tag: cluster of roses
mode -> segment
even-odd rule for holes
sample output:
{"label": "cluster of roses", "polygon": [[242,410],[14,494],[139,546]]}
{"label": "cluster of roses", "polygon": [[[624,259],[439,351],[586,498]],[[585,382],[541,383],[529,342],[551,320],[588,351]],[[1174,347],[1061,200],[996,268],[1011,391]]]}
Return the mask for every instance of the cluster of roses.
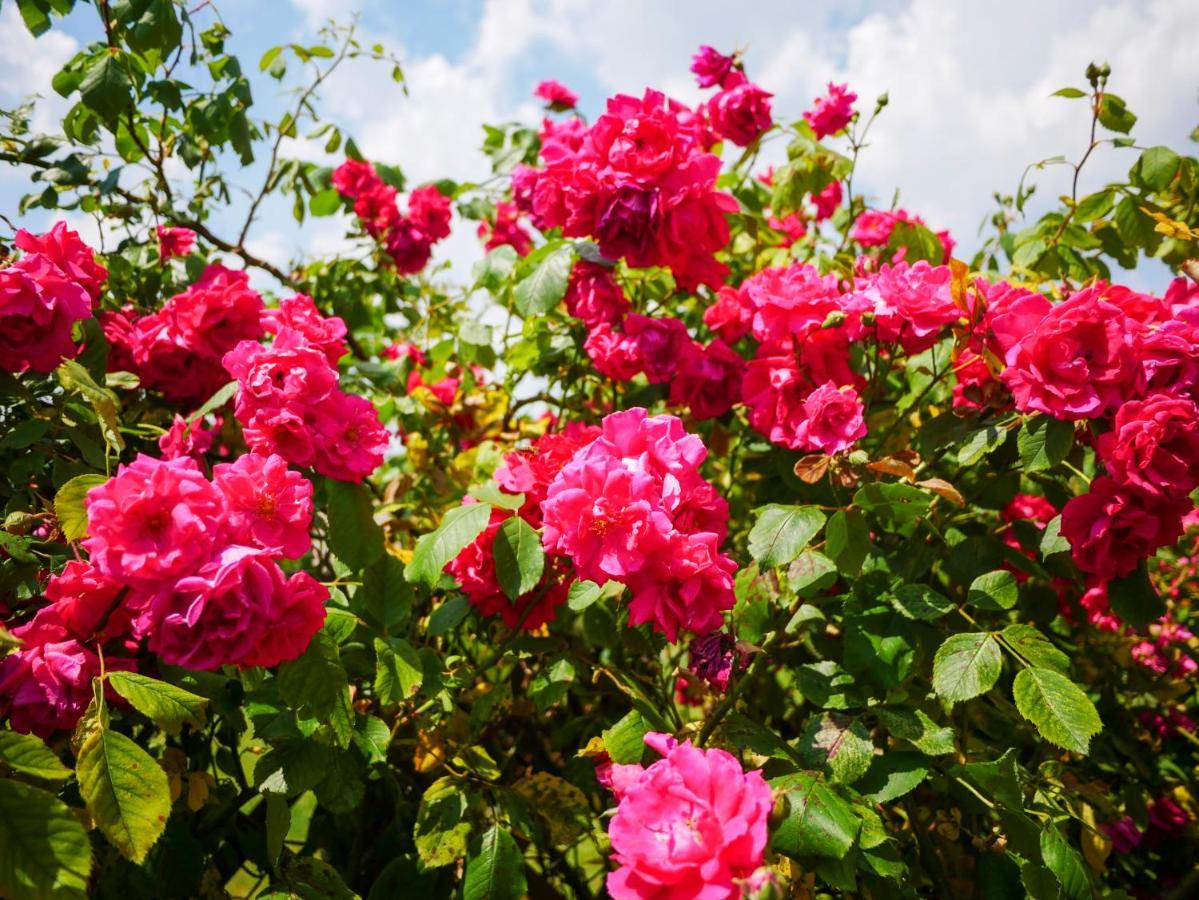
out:
{"label": "cluster of roses", "polygon": [[1099,432],[1093,444],[1108,474],[1094,478],[1087,493],[1069,500],[1062,512],[1061,532],[1070,543],[1075,563],[1097,587],[1130,574],[1143,559],[1176,540],[1183,531],[1183,518],[1195,508],[1189,497],[1199,482],[1199,287],[1178,278],[1163,298],[1100,282],[1086,287],[1056,305],[1039,293],[997,284],[988,293],[983,335],[1003,362],[1001,380],[1011,393],[1016,409],[1024,413],[1039,412],[1063,421],[1090,420]]}
{"label": "cluster of roses", "polygon": [[511,178],[515,204],[540,229],[561,228],[567,237],[594,237],[606,259],[624,258],[633,267],[668,266],[684,291],[702,284],[717,287],[728,270],[713,257],[730,239],[724,213],[738,210],[734,198],[715,189],[721,160],[707,150],[715,141],[702,115],[650,88],[641,99],[621,94],[608,100],[606,110],[589,129],[578,117],[560,123],[546,122],[542,132],[541,169],[518,165]]}
{"label": "cluster of roses", "polygon": [[[912,226],[926,226],[924,219],[901,208],[890,210],[865,210],[855,220],[850,232],[850,238],[862,247],[879,248],[889,246],[896,227],[901,224]],[[943,229],[934,232],[944,251],[942,262],[948,262],[956,243],[948,230]],[[896,251],[892,261],[897,262],[904,258],[907,249],[901,246]]]}
{"label": "cluster of roses", "polygon": [[107,365],[110,371],[129,371],[137,374],[143,387],[157,391],[173,403],[198,405],[231,379],[222,358],[242,340],[257,341],[263,334],[264,303],[260,294],[249,286],[249,273],[215,264],[206,267],[198,280],[182,292],[170,298],[158,311],[137,317],[131,307],[103,313],[100,318],[111,349]]}
{"label": "cluster of roses", "polygon": [[74,357],[79,349],[72,336],[75,323],[91,318],[108,272],[96,261],[94,251],[60,221],[45,234],[34,235],[25,230],[18,230],[14,243],[24,254],[0,270],[0,371],[19,373],[27,371],[46,373],[53,371],[64,359]]}
{"label": "cluster of roses", "polygon": [[700,108],[715,134],[742,147],[749,145],[771,127],[771,94],[747,79],[738,57],[721,54],[712,47],[704,44],[694,56],[691,68],[701,88],[718,87],[719,91]]}
{"label": "cluster of roses", "polygon": [[653,384],[669,383],[671,403],[689,406],[696,419],[708,419],[724,414],[738,398],[745,360],[718,337],[705,345],[691,338],[684,322],[671,316],[650,317],[630,312],[629,301],[609,269],[601,264],[580,260],[573,268],[564,301],[568,312],[581,320],[589,331],[583,347],[599,373],[614,380],[625,381],[642,373]]}
{"label": "cluster of roses", "polygon": [[339,317],[323,317],[307,295],[297,295],[281,300],[279,308],[266,311],[262,327],[274,337],[268,345],[255,340],[241,340],[223,357],[224,368],[239,382],[234,409],[249,448],[263,454],[277,454],[293,465],[313,468],[319,473],[340,481],[358,481],[370,475],[382,463],[390,438],[373,404],[366,398],[346,393],[340,388],[337,361],[346,353],[345,324]]}
{"label": "cluster of roses", "polygon": [[451,201],[433,185],[413,189],[409,195],[407,216],[401,213],[397,204],[397,191],[380,177],[373,165],[365,161],[348,159],[332,173],[331,184],[338,192],[352,201],[354,210],[366,232],[383,246],[400,274],[409,275],[420,272],[429,262],[434,244],[450,235]]}
{"label": "cluster of roses", "polygon": [[480,535],[447,565],[447,570],[460,585],[470,601],[484,615],[500,615],[506,627],[533,630],[554,619],[556,608],[567,599],[568,588],[565,561],[559,557],[551,558],[539,583],[522,597],[512,601],[505,593],[499,582],[494,555],[495,540],[503,523],[513,516],[519,516],[536,529],[542,526],[542,504],[550,485],[577,450],[591,442],[601,432],[598,427],[569,422],[561,431],[544,433],[530,449],[510,452],[493,476],[502,493],[525,496],[523,504],[515,511],[493,507],[488,525]]}
{"label": "cluster of roses", "polygon": [[[502,492],[524,496],[523,506],[514,512],[494,507],[485,531],[446,566],[472,602],[483,614],[501,614],[507,627],[535,628],[553,619],[555,607],[566,599],[570,575],[602,585],[617,579],[629,588],[629,624],[649,623],[673,642],[681,630],[705,634],[722,626],[722,613],[733,606],[733,561],[719,550],[727,532],[728,504],[697,471],[707,452],[698,436],[688,435],[674,416],[650,416],[640,407],[605,416],[600,428],[572,423],[560,431],[544,434],[531,449],[511,452],[494,476]],[[502,590],[495,570],[494,543],[502,523],[515,514],[542,531],[543,545],[549,557],[543,581],[529,593],[528,601],[513,603]]]}
{"label": "cluster of roses", "polygon": [[52,602],[14,632],[24,646],[0,662],[0,700],[15,729],[45,734],[73,727],[86,708],[101,665],[94,647],[111,645],[104,662],[109,669],[133,667],[132,656],[143,640],[162,663],[212,671],[223,665],[272,666],[300,655],[324,621],[328,590],[304,571],[286,577],[277,560],[299,558],[309,550],[313,486],[279,457],[247,454],[232,463],[215,465],[210,481],[193,459],[184,456],[169,460],[140,455],[86,497],[90,536],[83,543],[91,558],[71,562],[50,580],[44,594]]}

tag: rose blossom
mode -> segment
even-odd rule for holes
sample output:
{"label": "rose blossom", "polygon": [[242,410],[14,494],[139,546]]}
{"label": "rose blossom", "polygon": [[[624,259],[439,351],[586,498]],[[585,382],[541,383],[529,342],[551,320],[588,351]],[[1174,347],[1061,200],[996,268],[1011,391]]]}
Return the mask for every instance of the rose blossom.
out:
{"label": "rose blossom", "polygon": [[223,537],[225,506],[221,494],[203,475],[190,457],[162,460],[139,454],[132,464],[122,464],[114,477],[89,491],[85,500],[89,524],[89,537],[82,542],[99,572],[120,582],[151,589],[191,571],[196,564],[207,558]]}
{"label": "rose blossom", "polygon": [[630,303],[608,267],[581,260],[572,267],[568,288],[564,300],[568,312],[581,320],[590,329],[605,323],[613,325],[621,321],[630,308]]}
{"label": "rose blossom", "polygon": [[196,239],[196,233],[189,228],[158,225],[156,229],[156,234],[159,245],[159,255],[162,260],[189,255],[193,251]]}
{"label": "rose blossom", "polygon": [[751,324],[754,314],[754,308],[738,289],[726,285],[721,287],[713,304],[704,310],[703,321],[708,328],[729,344],[733,344],[750,332]]}
{"label": "rose blossom", "polygon": [[1165,503],[1151,496],[1131,491],[1106,475],[1093,479],[1088,493],[1073,498],[1067,502],[1062,512],[1061,533],[1069,542],[1075,564],[1082,570],[1109,579],[1127,576],[1141,560],[1153,554],[1159,547],[1172,543],[1181,532],[1181,516],[1190,506],[1188,501],[1184,510],[1179,503]]}
{"label": "rose blossom", "polygon": [[328,591],[305,572],[294,573],[289,580],[266,551],[236,545],[228,547],[196,572],[155,593],[136,625],[138,632],[148,637],[150,648],[166,663],[201,670],[214,670],[223,665],[270,666],[299,655],[324,622]]}
{"label": "rose blossom", "polygon": [[827,96],[815,99],[813,108],[803,113],[804,118],[812,128],[818,140],[841,131],[848,125],[854,114],[852,104],[857,98],[857,94],[848,90],[847,85],[837,85],[830,82],[828,86],[829,92]]}
{"label": "rose blossom", "polygon": [[176,412],[171,426],[158,440],[158,445],[163,458],[168,460],[180,457],[189,457],[199,462],[203,462],[203,457],[211,448],[219,429],[219,419],[216,427],[206,428],[200,420],[190,423]]}
{"label": "rose blossom", "polygon": [[796,440],[807,449],[818,450],[830,455],[845,451],[868,432],[863,417],[864,410],[860,397],[852,387],[838,388],[833,382],[826,382],[808,395],[803,404],[805,418],[798,425],[795,435]]}
{"label": "rose blossom", "polygon": [[[0,661],[0,714],[7,714],[9,726],[15,731],[35,734],[46,739],[55,731],[73,729],[93,697],[92,679],[100,674],[99,661],[96,654],[69,637],[62,640],[28,644]],[[12,633],[19,638],[27,636],[25,628],[15,628]]]}
{"label": "rose blossom", "polygon": [[198,280],[183,292],[173,297],[164,305],[162,313],[181,345],[194,353],[217,360],[242,340],[256,340],[264,334],[261,319],[264,307],[261,296],[249,286],[248,272],[228,269],[220,265],[209,265]]}
{"label": "rose blossom", "polygon": [[123,632],[128,625],[128,612],[117,603],[123,589],[122,584],[103,575],[88,561],[70,560],[61,571],[51,577],[45,589],[45,595],[52,605],[46,609],[53,610],[54,617],[76,640],[87,641],[97,636],[95,631],[104,625],[102,637],[111,637]]}
{"label": "rose blossom", "polygon": [[692,348],[693,342],[684,323],[679,319],[672,317],[649,317],[631,313],[624,321],[624,331],[636,344],[640,366],[650,383],[664,383],[673,377],[685,356]]}
{"label": "rose blossom", "polygon": [[37,236],[23,229],[17,231],[13,242],[16,247],[30,254],[39,254],[45,257],[61,271],[66,279],[79,285],[86,291],[93,303],[98,300],[108,273],[106,268],[97,261],[94,251],[79,236],[76,232],[68,228],[64,222],[57,222],[48,232]]}
{"label": "rose blossom", "polygon": [[1099,417],[1119,405],[1130,383],[1135,364],[1133,349],[1134,333],[1129,320],[1117,307],[1102,300],[1095,289],[1089,287],[1050,309],[1036,325],[1007,350],[1002,380],[1014,396],[1017,409],[1023,412],[1039,411],[1059,419],[1067,420]]}
{"label": "rose blossom", "polygon": [[27,370],[50,373],[66,358],[73,358],[79,350],[72,337],[73,324],[92,316],[92,302],[84,286],[71,279],[47,256],[40,253],[28,253],[16,262],[0,270],[0,371],[19,373]]}
{"label": "rose blossom", "polygon": [[685,352],[674,377],[670,382],[670,403],[689,406],[694,417],[700,421],[724,415],[740,398],[742,377],[746,366],[745,360],[719,338],[715,338],[705,347],[693,341]]}
{"label": "rose blossom", "polygon": [[812,199],[815,209],[815,221],[819,222],[831,217],[842,202],[842,189],[840,181],[833,181],[818,193],[812,195]]}
{"label": "rose blossom", "polygon": [[734,71],[734,58],[720,53],[710,46],[702,44],[693,56],[690,71],[696,75],[696,80],[699,87],[704,88],[716,86],[724,86],[724,82]]}
{"label": "rose blossom", "polygon": [[604,323],[593,328],[584,344],[584,349],[599,374],[616,381],[626,381],[635,377],[641,370],[641,358],[636,340],[622,331],[618,331],[608,324]]}
{"label": "rose blossom", "polygon": [[612,784],[620,803],[608,829],[616,870],[608,875],[606,887],[615,900],[634,898],[692,897],[730,900],[742,896],[742,886],[762,864],[768,838],[768,819],[773,803],[772,793],[758,770],[745,773],[737,759],[721,749],[701,749],[663,734],[650,732],[644,741],[664,758],[643,769],[639,766],[613,766]]}
{"label": "rose blossom", "polygon": [[550,109],[556,111],[563,111],[574,108],[578,100],[578,95],[556,80],[544,80],[537,85],[532,95],[545,101]]}
{"label": "rose blossom", "polygon": [[313,513],[312,484],[298,472],[289,469],[285,460],[274,454],[266,456],[249,452],[230,464],[219,464],[213,468],[213,482],[223,495],[228,509],[226,524],[232,542],[253,546],[294,559],[302,557],[312,545],[309,532]]}
{"label": "rose blossom", "polygon": [[1096,446],[1108,472],[1116,481],[1164,498],[1185,496],[1199,486],[1199,408],[1192,399],[1160,394],[1143,401],[1131,400],[1118,407],[1111,430],[1099,437]]}
{"label": "rose blossom", "polygon": [[770,99],[773,95],[752,82],[744,82],[720,92],[708,102],[707,108],[714,130],[723,137],[742,147],[750,144],[772,126]]}
{"label": "rose blossom", "polygon": [[262,314],[263,327],[267,333],[278,334],[284,329],[291,329],[300,333],[310,345],[324,353],[330,365],[335,367],[347,351],[346,335],[347,330],[344,320],[337,316],[325,316],[318,311],[312,298],[302,293],[280,299],[278,309],[266,309]]}

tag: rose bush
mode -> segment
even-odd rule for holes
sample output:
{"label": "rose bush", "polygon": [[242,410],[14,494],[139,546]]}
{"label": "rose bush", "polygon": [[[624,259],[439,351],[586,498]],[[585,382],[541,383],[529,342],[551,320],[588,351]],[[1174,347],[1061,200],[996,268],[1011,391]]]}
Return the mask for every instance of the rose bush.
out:
{"label": "rose bush", "polygon": [[[320,44],[273,47],[249,75],[211,4],[98,3],[95,36],[53,79],[71,107],[57,134],[36,134],[28,107],[6,112],[1,159],[33,184],[0,265],[0,890],[5,897],[480,897],[1193,896],[1197,829],[1194,599],[1199,595],[1199,161],[1164,147],[1134,147],[1135,119],[1099,65],[1058,94],[1093,138],[1074,175],[1095,152],[1128,153],[1128,177],[1029,216],[1029,186],[1004,194],[974,257],[917,213],[862,197],[853,180],[870,125],[888,106],[835,83],[806,110],[780,110],[743,55],[703,45],[690,63],[704,98],[692,108],[652,88],[615,96],[586,120],[574,90],[552,79],[534,86],[545,121],[485,129],[493,179],[414,185],[319,116],[319,86],[349,58],[400,66],[349,28],[329,27]],[[297,218],[340,216],[355,250],[277,264],[251,251],[263,204],[285,201]],[[480,236],[471,283],[455,285],[433,255],[455,227]],[[298,89],[280,119],[256,117],[251,99],[272,77]],[[35,35],[56,27],[71,0],[17,4]],[[1152,258],[1160,289],[1133,290],[1128,271]],[[235,169],[263,177],[245,202],[228,180]],[[100,222],[97,240],[79,236],[80,213]]]}

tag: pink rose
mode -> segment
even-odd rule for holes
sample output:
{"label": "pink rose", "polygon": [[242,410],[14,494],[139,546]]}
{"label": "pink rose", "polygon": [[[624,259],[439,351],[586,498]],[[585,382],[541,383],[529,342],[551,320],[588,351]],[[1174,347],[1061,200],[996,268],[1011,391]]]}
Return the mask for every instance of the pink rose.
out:
{"label": "pink rose", "polygon": [[73,324],[92,316],[92,302],[84,286],[69,278],[51,258],[40,253],[28,253],[16,262],[0,270],[0,370],[17,373],[29,370],[45,373],[51,372],[65,359],[74,357],[79,349],[72,339]]}
{"label": "pink rose", "polygon": [[133,463],[120,465],[116,475],[89,491],[85,501],[89,523],[89,537],[82,542],[98,571],[115,580],[152,590],[187,573],[209,556],[224,538],[225,507],[222,495],[204,476],[190,457],[161,461],[140,453]]}
{"label": "pink rose", "polygon": [[631,313],[624,321],[624,332],[635,342],[642,370],[651,383],[663,383],[672,378],[687,353],[691,351],[693,342],[684,323],[675,317],[649,317]]}
{"label": "pink rose", "polygon": [[231,542],[252,546],[293,559],[302,557],[311,547],[310,529],[313,511],[312,484],[299,473],[288,468],[286,461],[278,455],[260,455],[250,452],[230,464],[219,464],[213,468],[213,482],[224,497],[228,511],[226,521]]}
{"label": "pink rose", "polygon": [[675,531],[650,556],[649,565],[631,574],[627,579],[630,594],[629,609],[629,625],[648,623],[673,644],[681,631],[705,633],[722,626],[724,612],[734,607],[736,600],[733,587],[736,565],[731,558],[719,552],[720,535],[710,532],[683,533]]}
{"label": "pink rose", "polygon": [[302,571],[287,579],[267,551],[231,545],[196,572],[155,593],[136,624],[137,632],[149,638],[149,647],[166,663],[201,670],[214,670],[223,665],[272,665],[300,654],[324,621],[323,600],[328,598],[327,590]]}
{"label": "pink rose", "polygon": [[698,749],[688,741],[681,744],[665,734],[647,733],[645,742],[664,757],[648,767],[620,766],[619,778],[612,777],[619,805],[608,829],[616,870],[608,875],[606,887],[615,900],[673,897],[718,898],[741,898],[743,885],[762,864],[768,840],[768,819],[773,803],[772,793],[759,771],[745,772],[735,757],[720,749]]}
{"label": "pink rose", "polygon": [[1149,495],[1130,490],[1109,477],[1101,475],[1092,481],[1089,492],[1069,500],[1062,511],[1061,533],[1070,544],[1073,559],[1078,568],[1106,579],[1123,577],[1131,573],[1142,559],[1149,557],[1160,547],[1173,543],[1182,532],[1181,519],[1184,512],[1190,509],[1190,503],[1166,503]]}
{"label": "pink rose", "polygon": [[26,253],[43,255],[59,268],[67,280],[80,285],[88,294],[92,302],[98,300],[108,273],[105,267],[97,261],[94,251],[79,236],[76,232],[68,228],[64,222],[58,222],[46,234],[34,235],[23,229],[18,231],[14,238],[14,245]]}
{"label": "pink rose", "polygon": [[408,199],[409,217],[430,241],[439,241],[448,237],[451,230],[451,199],[443,194],[435,185],[427,185],[411,190]]}
{"label": "pink rose", "polygon": [[189,423],[176,412],[171,427],[158,439],[158,445],[163,458],[168,460],[180,457],[189,457],[202,464],[204,454],[209,451],[219,430],[219,422],[217,427],[207,428],[199,421]]}
{"label": "pink rose", "polygon": [[710,46],[702,44],[693,56],[690,71],[696,75],[696,80],[699,87],[704,88],[716,86],[724,86],[724,82],[734,71],[734,58],[720,53]]}
{"label": "pink rose", "polygon": [[858,440],[866,435],[867,431],[863,416],[864,411],[861,399],[852,387],[839,388],[831,382],[826,382],[808,395],[803,404],[804,418],[796,429],[795,438],[805,449],[818,450],[830,455],[842,452],[848,449]]}
{"label": "pink rose", "polygon": [[162,260],[186,256],[192,253],[196,239],[196,233],[189,228],[158,225],[156,229],[156,234],[159,245],[159,255]]}
{"label": "pink rose", "polygon": [[821,327],[830,314],[842,310],[840,285],[835,275],[821,275],[812,265],[795,263],[785,268],[775,267],[764,269],[744,281],[740,290],[745,302],[753,309],[752,330],[755,337],[762,342],[782,342],[793,336],[802,339]]}
{"label": "pink rose", "polygon": [[574,264],[564,301],[568,312],[583,321],[589,329],[605,323],[613,325],[621,321],[630,308],[630,304],[608,267],[581,260]]}
{"label": "pink rose", "polygon": [[945,327],[958,320],[963,314],[953,301],[951,290],[952,277],[948,266],[931,266],[922,260],[910,266],[902,262],[892,265],[884,264],[873,280],[874,295],[878,298],[875,313],[878,338],[887,343],[899,343],[908,354],[916,354],[935,344]]}
{"label": "pink rose", "polygon": [[720,92],[709,101],[707,108],[714,130],[723,137],[742,147],[747,146],[772,126],[770,98],[772,94],[753,83],[745,82]]}
{"label": "pink rose", "polygon": [[857,94],[848,90],[847,85],[837,85],[830,82],[828,86],[829,92],[827,96],[815,99],[813,108],[804,112],[803,116],[815,133],[817,140],[838,133],[848,125],[854,114],[852,104],[857,98]]}
{"label": "pink rose", "polygon": [[[59,730],[69,731],[74,728],[93,697],[92,679],[100,674],[99,660],[93,652],[72,639],[68,639],[28,645],[0,660],[0,714],[7,714],[11,728],[22,733],[33,733],[45,738]],[[19,628],[13,631],[20,638],[23,629]]]}
{"label": "pink rose", "polygon": [[604,323],[593,328],[584,344],[584,349],[595,368],[602,375],[615,381],[628,381],[641,372],[641,358],[636,339]]}
{"label": "pink rose", "polygon": [[755,309],[742,292],[728,285],[721,287],[713,304],[704,310],[703,319],[705,325],[727,343],[731,345],[749,333]]}
{"label": "pink rose", "polygon": [[811,196],[815,209],[815,222],[821,222],[831,217],[842,202],[842,187],[840,181],[833,181],[818,193]]}
{"label": "pink rose", "polygon": [[539,83],[534,90],[533,96],[545,100],[549,109],[556,111],[564,111],[574,108],[578,100],[578,95],[556,80],[546,80]]}
{"label": "pink rose", "polygon": [[1108,472],[1116,482],[1164,498],[1183,497],[1199,486],[1199,408],[1192,399],[1160,394],[1143,401],[1131,400],[1118,407],[1111,431],[1099,436],[1096,447]]}
{"label": "pink rose", "polygon": [[740,399],[742,377],[746,367],[745,359],[716,337],[705,347],[693,341],[684,352],[676,374],[670,381],[670,403],[689,406],[694,417],[699,420],[711,419],[723,415]]}
{"label": "pink rose", "polygon": [[62,625],[73,638],[85,642],[97,637],[96,631],[103,625],[102,637],[108,638],[120,634],[128,627],[129,613],[117,602],[123,591],[122,584],[102,574],[88,561],[70,560],[61,571],[50,578],[45,590],[45,596],[51,603],[54,619]]}
{"label": "pink rose", "polygon": [[280,300],[278,309],[265,309],[261,318],[266,333],[277,334],[284,329],[291,329],[300,333],[310,345],[324,353],[330,365],[335,367],[347,351],[346,336],[347,330],[344,320],[337,316],[326,317],[320,313],[311,297],[303,294],[296,294]]}
{"label": "pink rose", "polygon": [[1007,351],[1002,379],[1014,396],[1017,409],[1023,412],[1039,411],[1063,420],[1100,417],[1119,405],[1132,379],[1135,365],[1134,344],[1136,331],[1132,322],[1116,307],[1102,300],[1095,289],[1088,288],[1052,308],[1038,323]]}
{"label": "pink rose", "polygon": [[185,291],[173,297],[164,305],[162,313],[180,344],[194,353],[218,360],[242,340],[256,340],[264,334],[262,324],[263,304],[261,296],[249,286],[249,273],[227,269],[220,265],[209,265],[199,279]]}

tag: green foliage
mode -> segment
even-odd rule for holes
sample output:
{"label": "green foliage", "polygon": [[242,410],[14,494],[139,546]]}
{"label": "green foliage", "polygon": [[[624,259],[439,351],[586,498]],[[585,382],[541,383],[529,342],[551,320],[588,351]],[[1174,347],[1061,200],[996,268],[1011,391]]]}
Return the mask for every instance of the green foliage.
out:
{"label": "green foliage", "polygon": [[82,825],[71,809],[49,792],[10,780],[0,779],[0,892],[14,900],[47,900],[51,898],[85,898],[93,861],[90,843]]}
{"label": "green foliage", "polygon": [[140,864],[163,833],[171,807],[167,777],[152,757],[127,736],[100,726],[92,732],[80,749],[77,766],[80,793],[93,820],[108,839],[129,860]]}

